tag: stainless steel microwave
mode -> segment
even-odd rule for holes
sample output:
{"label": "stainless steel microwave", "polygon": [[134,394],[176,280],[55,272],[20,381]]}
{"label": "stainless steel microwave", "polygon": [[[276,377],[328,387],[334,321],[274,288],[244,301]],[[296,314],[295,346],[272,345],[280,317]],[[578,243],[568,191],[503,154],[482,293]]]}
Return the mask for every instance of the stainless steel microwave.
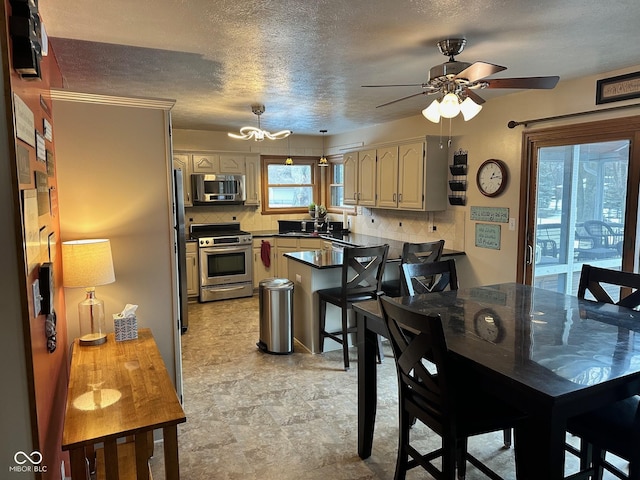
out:
{"label": "stainless steel microwave", "polygon": [[192,182],[192,186],[193,200],[194,204],[243,204],[246,199],[245,186],[245,175],[239,175],[199,174],[192,174],[191,178]]}

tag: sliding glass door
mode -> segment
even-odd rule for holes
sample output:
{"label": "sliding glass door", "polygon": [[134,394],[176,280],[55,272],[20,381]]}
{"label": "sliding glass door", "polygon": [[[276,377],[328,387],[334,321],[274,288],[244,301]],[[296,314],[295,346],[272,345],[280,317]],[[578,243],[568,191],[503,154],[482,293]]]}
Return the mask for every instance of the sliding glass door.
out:
{"label": "sliding glass door", "polygon": [[[582,265],[586,263],[610,269],[638,271],[636,238],[638,205],[638,161],[634,162],[634,140],[639,132],[622,132],[604,127],[596,134],[595,123],[525,134],[527,149],[526,163],[530,176],[523,183],[527,192],[526,209],[523,213],[526,220],[526,231],[521,232],[524,282],[535,286],[574,295],[576,294]],[[615,299],[620,292],[611,292]]]}
{"label": "sliding glass door", "polygon": [[538,150],[538,170],[536,204],[536,223],[534,233],[533,251],[534,285],[574,295],[577,290],[580,271],[584,262],[607,268],[621,270],[630,143],[629,139],[588,144],[543,147]]}

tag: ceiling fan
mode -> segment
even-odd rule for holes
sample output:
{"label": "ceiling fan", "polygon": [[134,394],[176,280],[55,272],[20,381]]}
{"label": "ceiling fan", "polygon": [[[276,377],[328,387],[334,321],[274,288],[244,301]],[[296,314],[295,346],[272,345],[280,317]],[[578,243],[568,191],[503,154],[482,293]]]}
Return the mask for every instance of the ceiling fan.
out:
{"label": "ceiling fan", "polygon": [[512,78],[486,79],[491,75],[506,70],[506,67],[479,61],[472,63],[462,62],[455,60],[455,56],[461,53],[466,43],[466,39],[460,38],[440,40],[437,45],[442,54],[449,57],[449,61],[431,68],[429,72],[429,77],[426,83],[418,84],[372,85],[363,85],[363,87],[421,87],[422,91],[377,106],[376,108],[384,107],[419,95],[442,95],[453,94],[462,102],[469,98],[479,106],[486,101],[474,91],[487,88],[528,89],[553,89],[559,80],[558,76]]}

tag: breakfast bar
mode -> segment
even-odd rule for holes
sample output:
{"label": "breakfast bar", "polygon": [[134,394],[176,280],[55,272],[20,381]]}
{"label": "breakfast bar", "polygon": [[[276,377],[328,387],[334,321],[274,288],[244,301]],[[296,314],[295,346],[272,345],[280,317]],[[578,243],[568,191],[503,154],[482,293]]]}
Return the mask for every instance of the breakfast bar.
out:
{"label": "breakfast bar", "polygon": [[[341,250],[316,250],[284,253],[288,260],[288,277],[294,284],[294,336],[303,347],[312,353],[321,353],[319,346],[319,313],[318,296],[314,293],[321,289],[339,286],[341,282],[341,269],[343,261],[343,254]],[[395,241],[394,246],[390,246],[388,259],[384,274],[384,281],[397,279],[399,275],[399,261],[402,249],[402,242]],[[341,325],[340,309],[328,303],[326,315],[326,321],[327,329],[339,330]],[[325,351],[341,349],[341,345],[327,337],[324,348]],[[442,257],[447,257],[465,254],[462,252],[444,249]],[[355,345],[355,333],[350,343]],[[375,243],[370,243],[366,246],[371,246]],[[376,237],[371,239],[382,240]]]}

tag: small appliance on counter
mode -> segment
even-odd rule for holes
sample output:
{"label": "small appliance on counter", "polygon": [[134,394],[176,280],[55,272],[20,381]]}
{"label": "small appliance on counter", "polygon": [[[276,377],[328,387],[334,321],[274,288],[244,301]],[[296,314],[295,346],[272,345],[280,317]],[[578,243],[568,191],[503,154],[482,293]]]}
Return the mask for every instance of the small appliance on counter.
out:
{"label": "small appliance on counter", "polygon": [[198,241],[198,252],[200,271],[199,301],[203,302],[253,296],[252,237],[251,233],[240,230],[240,223],[234,222],[207,224],[190,224],[190,237]]}

